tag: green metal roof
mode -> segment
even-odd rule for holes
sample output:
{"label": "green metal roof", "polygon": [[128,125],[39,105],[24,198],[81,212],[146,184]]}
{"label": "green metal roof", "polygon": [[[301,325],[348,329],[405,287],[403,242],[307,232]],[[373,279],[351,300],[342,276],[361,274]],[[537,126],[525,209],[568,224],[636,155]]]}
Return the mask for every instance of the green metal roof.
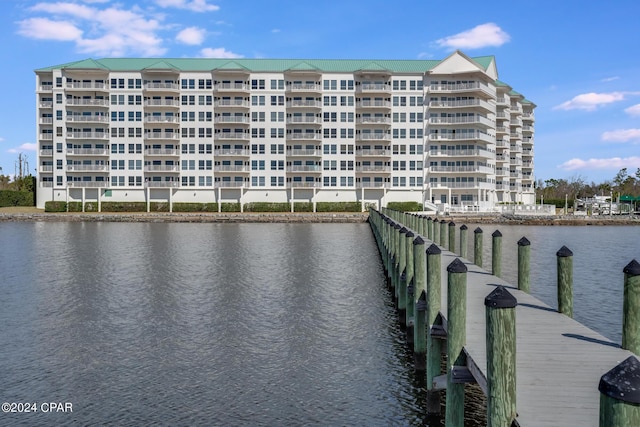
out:
{"label": "green metal roof", "polygon": [[[441,60],[386,60],[326,59],[235,59],[231,60],[227,58],[105,58],[96,60],[89,59],[37,69],[36,72],[45,72],[57,69],[103,69],[111,71],[139,71],[147,69],[170,69],[178,71],[193,71],[232,70],[236,69],[257,72],[280,72],[300,70],[316,70],[320,72],[341,72],[350,73],[368,70],[382,70],[397,73],[425,73],[439,64]],[[492,56],[471,58],[485,70],[495,58]]]}

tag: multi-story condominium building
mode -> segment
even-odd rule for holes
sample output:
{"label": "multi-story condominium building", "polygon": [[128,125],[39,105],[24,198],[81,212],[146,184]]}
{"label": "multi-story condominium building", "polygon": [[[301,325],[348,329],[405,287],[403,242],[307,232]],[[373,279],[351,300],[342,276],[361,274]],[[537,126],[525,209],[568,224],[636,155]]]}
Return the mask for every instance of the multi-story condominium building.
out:
{"label": "multi-story condominium building", "polygon": [[360,201],[363,208],[367,205],[384,206],[393,201],[416,201],[432,208],[487,207],[501,202],[534,204],[533,145],[534,104],[499,80],[493,56],[470,58],[458,50],[443,60],[283,60],[261,59],[90,59],[36,70],[38,162],[38,207],[50,200],[92,202],[117,201],[226,203],[277,202],[323,202]]}

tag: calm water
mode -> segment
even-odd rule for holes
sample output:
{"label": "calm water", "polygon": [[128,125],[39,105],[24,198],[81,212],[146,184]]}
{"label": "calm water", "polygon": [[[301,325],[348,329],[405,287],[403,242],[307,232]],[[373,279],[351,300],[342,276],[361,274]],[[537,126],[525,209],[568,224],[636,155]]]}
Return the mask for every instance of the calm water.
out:
{"label": "calm water", "polygon": [[[424,418],[424,384],[413,376],[412,359],[405,348],[369,227],[365,224],[134,224],[112,223],[0,223],[0,326],[1,402],[35,402],[38,413],[0,414],[0,425],[422,425],[439,423]],[[525,235],[532,243],[532,288],[534,294],[555,308],[555,252],[564,244],[574,251],[575,317],[615,341],[620,342],[623,268],[632,258],[640,258],[639,227],[525,227],[484,225],[485,268],[490,268],[491,234],[498,227],[503,234],[504,278],[516,283],[516,241]],[[42,402],[72,402],[73,413],[42,413]],[[470,255],[475,226],[469,225]]]}
{"label": "calm water", "polygon": [[[491,270],[491,234],[497,229],[502,233],[503,277],[510,283],[517,284],[517,241],[524,236],[531,242],[531,293],[553,308],[557,308],[557,260],[556,253],[564,244],[573,252],[574,282],[574,318],[617,343],[621,342],[623,292],[623,269],[633,258],[640,260],[640,226],[515,226],[482,224],[480,225],[468,225],[468,257],[473,259],[473,251],[474,229],[479,226],[483,231],[483,263],[485,269]],[[461,222],[456,228],[458,234]]]}
{"label": "calm water", "polygon": [[[2,402],[36,402],[38,413],[0,414],[0,425],[413,425],[425,424],[423,385],[413,378],[412,367],[396,318],[368,224],[174,224],[68,223],[0,223],[1,272],[0,295],[0,378]],[[73,413],[42,413],[42,402],[71,402]]]}

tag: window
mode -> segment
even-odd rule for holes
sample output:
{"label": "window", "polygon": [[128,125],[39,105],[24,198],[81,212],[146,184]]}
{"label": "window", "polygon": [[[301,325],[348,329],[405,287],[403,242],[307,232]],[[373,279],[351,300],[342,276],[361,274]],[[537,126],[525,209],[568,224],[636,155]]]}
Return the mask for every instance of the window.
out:
{"label": "window", "polygon": [[260,80],[255,79],[251,81],[251,87],[253,90],[260,89],[265,89],[265,80],[263,79],[258,79]]}

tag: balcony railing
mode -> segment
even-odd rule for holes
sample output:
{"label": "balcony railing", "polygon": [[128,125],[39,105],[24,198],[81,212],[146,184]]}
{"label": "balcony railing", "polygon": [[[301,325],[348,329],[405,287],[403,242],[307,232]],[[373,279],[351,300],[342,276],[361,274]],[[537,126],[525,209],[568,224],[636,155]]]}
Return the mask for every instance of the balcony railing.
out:
{"label": "balcony railing", "polygon": [[451,150],[430,150],[429,153],[430,156],[439,157],[443,156],[446,157],[458,156],[469,157],[477,157],[475,156],[490,158],[498,158],[493,151],[486,150],[482,149],[455,149]]}
{"label": "balcony railing", "polygon": [[67,171],[70,172],[106,172],[109,170],[107,165],[91,165],[77,164],[72,165],[67,165]]}
{"label": "balcony railing", "polygon": [[390,140],[391,138],[391,134],[389,133],[357,133],[356,136],[356,140],[359,141],[371,141]]}
{"label": "balcony railing", "polygon": [[53,134],[51,133],[42,133],[39,135],[39,139],[42,140],[53,140]]}
{"label": "balcony railing", "polygon": [[175,156],[179,155],[179,149],[161,148],[159,149],[146,149],[144,150],[144,154],[150,156]]}
{"label": "balcony railing", "polygon": [[246,123],[246,124],[250,123],[250,118],[245,116],[218,116],[214,118],[214,123]]}
{"label": "balcony railing", "polygon": [[109,154],[107,149],[101,148],[70,148],[66,150],[67,155],[93,155],[106,156]]}
{"label": "balcony railing", "polygon": [[220,99],[222,100],[217,100],[214,102],[214,106],[217,107],[241,107],[246,108],[250,107],[250,105],[249,101],[245,100],[225,99]]}
{"label": "balcony railing", "polygon": [[477,188],[482,189],[492,189],[495,184],[490,184],[492,183],[473,181],[475,182],[449,182],[445,183],[437,182],[430,182],[426,184],[427,188],[440,188],[465,189],[473,189]]}
{"label": "balcony railing", "polygon": [[66,84],[66,89],[102,89],[102,90],[106,89],[106,85],[104,83],[96,82],[69,82],[67,83]]}
{"label": "balcony railing", "polygon": [[429,101],[429,108],[454,108],[477,107],[481,107],[485,109],[490,111],[494,111],[494,108],[486,101],[478,99],[470,99],[466,100],[446,101]]}
{"label": "balcony railing", "polygon": [[250,91],[250,86],[244,83],[237,83],[225,82],[223,83],[219,83],[214,85],[214,90],[219,91]]}
{"label": "balcony railing", "polygon": [[391,91],[391,85],[384,83],[363,83],[355,87],[358,92],[386,92]]}
{"label": "balcony railing", "polygon": [[295,116],[291,117],[287,117],[287,124],[320,124],[322,123],[322,119],[320,117],[302,116]]}
{"label": "balcony railing", "polygon": [[97,106],[108,107],[110,102],[106,99],[91,99],[73,98],[71,99],[67,99],[66,102],[67,106]]}
{"label": "balcony railing", "polygon": [[363,149],[359,150],[356,150],[356,156],[391,156],[391,150],[383,149]]}
{"label": "balcony railing", "polygon": [[219,182],[215,182],[215,187],[224,188],[240,188],[245,186],[249,184],[242,181],[217,181]]}
{"label": "balcony railing", "polygon": [[179,172],[179,166],[177,165],[145,165],[144,167],[144,171],[147,172]]}
{"label": "balcony railing", "polygon": [[53,150],[51,149],[41,149],[40,152],[40,156],[53,156]]}
{"label": "balcony railing", "polygon": [[53,172],[53,165],[41,165],[39,168],[39,172]]}
{"label": "balcony railing", "polygon": [[180,90],[180,86],[179,85],[175,83],[164,82],[156,82],[154,83],[148,83],[144,84],[144,90],[167,90],[176,91]]}
{"label": "balcony railing", "polygon": [[53,124],[53,117],[42,117],[39,119],[39,123],[42,124]]}
{"label": "balcony railing", "polygon": [[222,132],[214,134],[214,140],[243,140],[247,141],[250,140],[250,135],[249,133],[237,132]]}
{"label": "balcony railing", "polygon": [[68,186],[66,187],[74,187],[83,188],[81,187],[90,188],[104,188],[109,187],[109,182],[107,181],[67,181],[66,185]]}
{"label": "balcony railing", "polygon": [[51,101],[41,101],[39,104],[40,107],[43,108],[52,108],[53,106],[53,102]]}
{"label": "balcony railing", "polygon": [[145,183],[145,187],[154,188],[175,188],[180,186],[180,185],[179,181],[146,181]]}
{"label": "balcony railing", "polygon": [[297,181],[292,181],[287,183],[287,186],[291,188],[317,188],[321,187],[321,183],[317,182]]}
{"label": "balcony railing", "polygon": [[67,134],[67,138],[70,139],[108,139],[110,135],[106,132],[68,132]]}
{"label": "balcony railing", "polygon": [[295,83],[297,84],[293,84],[287,85],[287,90],[293,92],[321,92],[322,90],[322,86],[318,84],[310,83],[309,84],[305,83]]}
{"label": "balcony railing", "polygon": [[444,125],[471,124],[479,124],[484,125],[488,127],[493,127],[495,124],[495,122],[485,117],[474,115],[475,116],[457,117],[432,117],[428,119],[429,124],[434,125]]}
{"label": "balcony railing", "polygon": [[387,165],[362,165],[356,167],[356,172],[382,172],[384,173],[391,172],[391,167]]}
{"label": "balcony railing", "polygon": [[391,183],[387,182],[366,181],[356,182],[356,187],[361,188],[391,188]]}
{"label": "balcony railing", "polygon": [[361,108],[371,108],[369,107],[378,108],[389,108],[391,107],[391,103],[390,101],[382,100],[365,100],[357,102],[356,103],[356,107]]}
{"label": "balcony railing", "polygon": [[218,149],[214,150],[214,155],[217,156],[249,156],[250,154],[250,150],[246,149]]}
{"label": "balcony railing", "polygon": [[288,165],[286,169],[288,173],[289,172],[321,172],[322,169],[320,165]]}
{"label": "balcony railing", "polygon": [[306,133],[302,132],[304,133],[288,133],[286,136],[287,139],[292,140],[320,140],[322,139],[322,135],[314,132],[315,133]]}
{"label": "balcony railing", "polygon": [[431,141],[464,140],[481,140],[486,142],[491,143],[495,142],[495,137],[491,135],[481,132],[466,132],[464,133],[454,133],[430,134],[428,138]]}
{"label": "balcony railing", "polygon": [[430,92],[467,92],[480,91],[493,96],[496,94],[495,90],[486,84],[481,82],[470,82],[466,83],[437,84],[429,85]]}
{"label": "balcony railing", "polygon": [[144,139],[147,140],[176,140],[180,138],[180,134],[173,132],[148,132],[144,133]]}
{"label": "balcony railing", "polygon": [[108,123],[110,119],[106,116],[88,115],[67,115],[66,120],[67,122],[88,123],[92,122],[103,123]]}
{"label": "balcony railing", "polygon": [[311,149],[291,149],[286,151],[286,155],[289,156],[322,156],[322,152],[321,150]]}
{"label": "balcony railing", "polygon": [[157,116],[149,115],[144,117],[144,122],[147,123],[179,123],[181,119],[177,116]]}
{"label": "balcony railing", "polygon": [[249,172],[250,169],[248,165],[215,165],[214,168],[214,172]]}
{"label": "balcony railing", "polygon": [[165,107],[179,107],[180,105],[180,101],[176,99],[149,99],[144,101],[144,105],[146,106]]}
{"label": "balcony railing", "polygon": [[314,100],[291,100],[286,103],[287,108],[297,107],[318,108],[322,107],[322,103],[320,101]]}
{"label": "balcony railing", "polygon": [[487,174],[491,174],[495,172],[491,167],[485,166],[475,165],[473,166],[429,166],[429,171],[435,173],[446,173],[473,172],[477,172]]}
{"label": "balcony railing", "polygon": [[356,123],[361,124],[391,124],[391,118],[389,117],[361,117],[357,118]]}

